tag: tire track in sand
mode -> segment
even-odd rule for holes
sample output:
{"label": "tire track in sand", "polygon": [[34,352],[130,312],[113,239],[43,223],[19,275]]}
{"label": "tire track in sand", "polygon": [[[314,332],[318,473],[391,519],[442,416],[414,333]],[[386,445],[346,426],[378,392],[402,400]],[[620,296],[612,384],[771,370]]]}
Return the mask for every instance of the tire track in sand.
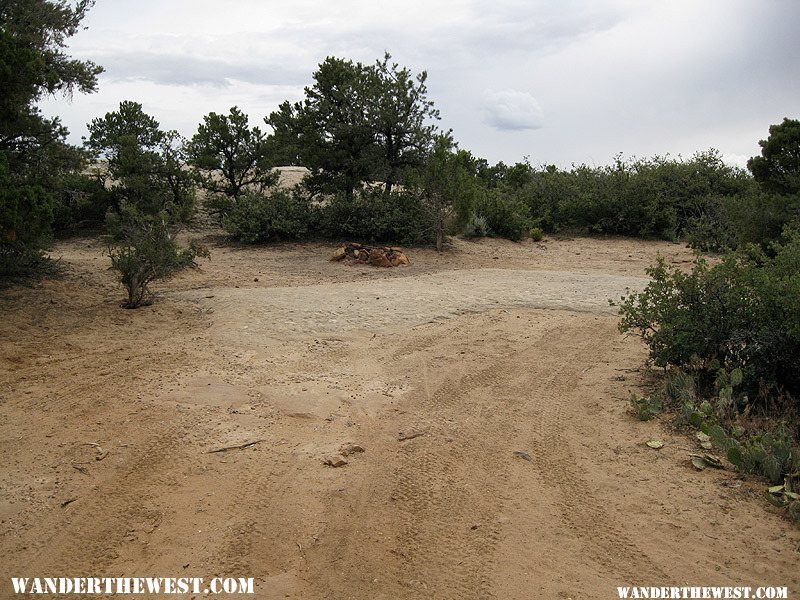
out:
{"label": "tire track in sand", "polygon": [[625,531],[624,524],[616,522],[604,508],[604,503],[586,479],[581,462],[571,449],[571,443],[580,435],[569,429],[581,416],[580,388],[582,380],[593,365],[601,360],[608,346],[597,343],[597,339],[608,339],[616,333],[614,320],[602,321],[604,331],[586,332],[573,331],[562,336],[554,336],[555,340],[585,338],[579,348],[572,348],[556,344],[547,355],[555,358],[540,366],[539,375],[545,380],[531,392],[535,395],[533,429],[535,433],[530,439],[534,464],[544,485],[558,490],[561,519],[568,532],[580,540],[590,559],[596,562],[608,573],[617,573],[620,580],[635,581],[644,572],[665,581],[670,579],[659,565],[640,549]]}

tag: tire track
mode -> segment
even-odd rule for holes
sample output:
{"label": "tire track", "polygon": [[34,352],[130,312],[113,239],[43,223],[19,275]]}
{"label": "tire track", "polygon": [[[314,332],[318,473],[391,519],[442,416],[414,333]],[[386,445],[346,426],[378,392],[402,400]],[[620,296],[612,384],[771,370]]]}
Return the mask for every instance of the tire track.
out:
{"label": "tire track", "polygon": [[[403,559],[398,565],[395,581],[405,581],[407,597],[464,598],[492,598],[494,562],[500,527],[497,517],[503,508],[503,499],[509,485],[508,458],[512,450],[498,447],[494,441],[505,438],[515,419],[517,398],[513,395],[496,396],[491,407],[476,403],[474,391],[502,390],[519,365],[508,356],[501,356],[477,370],[449,379],[433,390],[427,389],[427,377],[416,401],[420,408],[421,419],[417,427],[427,432],[425,436],[407,442],[396,453],[393,477],[396,482],[393,495],[396,499],[401,523],[395,553]],[[430,335],[420,342],[424,349],[435,344]],[[518,353],[526,354],[536,343],[523,347]],[[457,432],[451,437],[454,426]]]}
{"label": "tire track", "polygon": [[[564,524],[573,535],[579,538],[593,560],[610,573],[617,573],[622,581],[635,581],[645,572],[664,581],[670,580],[661,567],[642,551],[625,531],[623,526],[608,515],[603,502],[586,479],[579,461],[571,450],[568,429],[581,409],[576,392],[585,373],[606,347],[597,344],[591,333],[572,330],[554,338],[574,339],[581,334],[585,341],[577,348],[558,346],[550,349],[550,356],[558,356],[558,362],[552,361],[548,366],[549,375],[544,378],[544,384],[534,390],[536,397],[534,409],[536,435],[530,438],[530,445],[533,449],[534,463],[543,482],[548,486],[559,490],[561,517]],[[613,335],[612,331],[604,331],[603,336]]]}

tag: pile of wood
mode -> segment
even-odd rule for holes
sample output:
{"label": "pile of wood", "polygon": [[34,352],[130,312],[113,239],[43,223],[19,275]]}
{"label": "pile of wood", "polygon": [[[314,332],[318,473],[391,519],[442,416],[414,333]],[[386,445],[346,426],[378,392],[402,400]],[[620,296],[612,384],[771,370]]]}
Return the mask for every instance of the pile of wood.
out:
{"label": "pile of wood", "polygon": [[334,254],[331,258],[332,261],[342,261],[354,264],[367,264],[378,267],[393,267],[406,265],[410,264],[408,258],[400,249],[388,247],[371,247],[356,243],[348,243],[336,250]]}

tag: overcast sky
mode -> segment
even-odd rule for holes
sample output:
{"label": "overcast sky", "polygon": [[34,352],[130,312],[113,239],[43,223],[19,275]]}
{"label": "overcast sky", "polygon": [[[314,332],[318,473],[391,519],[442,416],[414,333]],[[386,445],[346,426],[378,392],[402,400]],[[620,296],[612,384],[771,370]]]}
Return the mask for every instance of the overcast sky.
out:
{"label": "overcast sky", "polygon": [[83,24],[89,27],[69,41],[73,56],[91,59],[105,67],[97,94],[42,102],[46,114],[59,114],[78,143],[90,119],[115,109],[122,100],[136,100],[166,128],[191,136],[204,114],[238,105],[257,123],[285,99],[299,100],[317,64],[330,55],[371,63],[388,50],[400,64],[428,72],[429,93],[442,113],[441,127],[452,129],[461,146],[491,161],[517,162],[527,156],[533,164],[609,163],[614,155],[690,154],[711,147],[719,148],[730,162],[741,164],[759,151],[757,141],[768,136],[768,127],[785,117],[800,118],[800,0],[672,0],[668,1],[588,0],[457,1],[415,0],[387,3],[374,1],[172,0],[99,0]]}

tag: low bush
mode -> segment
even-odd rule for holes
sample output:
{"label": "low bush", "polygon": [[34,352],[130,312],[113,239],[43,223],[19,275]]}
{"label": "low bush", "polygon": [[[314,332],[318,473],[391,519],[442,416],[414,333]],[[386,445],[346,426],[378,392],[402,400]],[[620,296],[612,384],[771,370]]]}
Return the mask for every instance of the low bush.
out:
{"label": "low bush", "polygon": [[527,170],[526,180],[515,188],[515,194],[527,207],[527,217],[535,221],[548,233],[565,231],[667,239],[672,240],[686,237],[690,231],[695,231],[695,240],[701,241],[703,234],[714,233],[709,223],[709,215],[716,215],[707,206],[709,198],[730,198],[754,188],[754,181],[743,171],[724,164],[718,151],[711,150],[697,154],[688,160],[659,157],[625,160],[619,155],[610,166],[578,165],[569,170],[561,170],[552,165]]}
{"label": "low bush", "polygon": [[311,201],[298,191],[278,189],[267,195],[252,191],[246,192],[238,198],[237,202],[231,205],[223,220],[223,225],[233,238],[244,243],[262,243],[285,240],[297,240],[306,238],[312,229],[314,216]]}
{"label": "low bush", "polygon": [[135,210],[127,209],[111,225],[115,240],[109,250],[113,270],[118,272],[120,281],[126,289],[128,297],[123,306],[127,308],[134,308],[151,303],[153,294],[148,286],[154,281],[165,278],[177,271],[195,264],[195,256],[208,254],[203,248],[193,245],[188,248],[180,248],[174,238],[174,233],[170,227],[168,214],[144,215]]}
{"label": "low bush", "polygon": [[544,231],[539,227],[532,227],[528,233],[530,238],[535,242],[542,241],[544,237]]}
{"label": "low bush", "polygon": [[498,189],[494,190],[487,190],[478,196],[474,213],[485,220],[490,235],[518,241],[524,238],[530,227],[530,222],[527,217],[528,211],[526,206],[519,198],[517,194],[505,190]]}
{"label": "low bush", "polygon": [[647,396],[641,397],[631,392],[629,399],[630,404],[635,416],[642,421],[647,421],[651,419],[661,412],[662,408],[661,401],[655,396]]}
{"label": "low bush", "polygon": [[[800,497],[796,493],[800,468],[800,420],[800,288],[800,230],[787,230],[781,244],[773,243],[768,253],[753,245],[726,256],[720,263],[713,266],[698,258],[689,274],[667,266],[663,258],[648,271],[652,279],[643,292],[622,297],[620,331],[639,333],[649,345],[651,361],[674,372],[666,384],[666,394],[684,422],[700,428],[740,471],[764,476],[773,484],[768,493],[770,501],[784,507],[796,519],[800,519]],[[650,407],[641,400],[634,403],[637,414],[647,415]]]}
{"label": "low bush", "polygon": [[766,495],[770,502],[785,509],[794,520],[800,522],[800,451],[798,440],[796,409],[784,405],[784,410],[778,412],[778,418],[751,418],[748,396],[741,389],[744,378],[744,371],[719,369],[714,384],[714,392],[706,392],[699,396],[695,379],[681,368],[672,371],[666,380],[665,397],[667,405],[676,411],[680,423],[692,425],[701,431],[697,436],[706,449],[717,448],[741,473],[749,473],[764,477],[772,484]]}
{"label": "low bush", "polygon": [[670,365],[689,368],[701,376],[701,382],[710,387],[720,367],[729,370],[740,369],[743,374],[743,385],[752,401],[776,395],[788,395],[797,398],[800,393],[800,231],[787,232],[785,243],[773,245],[773,257],[755,248],[727,255],[721,263],[710,267],[704,259],[697,259],[691,273],[668,267],[663,259],[647,271],[652,280],[643,292],[622,297],[620,331],[637,331],[650,346],[650,356],[656,365],[664,367]]}
{"label": "low bush", "polygon": [[433,219],[417,195],[403,191],[396,191],[386,195],[382,190],[364,190],[351,197],[341,193],[328,200],[320,209],[319,222],[319,232],[324,237],[335,239],[355,239],[365,242],[393,243],[410,246],[431,244],[435,242],[436,230]]}
{"label": "low bush", "polygon": [[698,199],[693,215],[688,218],[685,230],[686,241],[695,249],[706,252],[723,252],[754,243],[767,250],[773,241],[778,239],[785,228],[800,217],[800,198],[793,196],[781,196],[752,187],[744,192],[731,196],[711,196]]}
{"label": "low bush", "polygon": [[483,216],[472,214],[464,227],[463,234],[467,238],[485,237],[489,235],[489,229],[487,221]]}

